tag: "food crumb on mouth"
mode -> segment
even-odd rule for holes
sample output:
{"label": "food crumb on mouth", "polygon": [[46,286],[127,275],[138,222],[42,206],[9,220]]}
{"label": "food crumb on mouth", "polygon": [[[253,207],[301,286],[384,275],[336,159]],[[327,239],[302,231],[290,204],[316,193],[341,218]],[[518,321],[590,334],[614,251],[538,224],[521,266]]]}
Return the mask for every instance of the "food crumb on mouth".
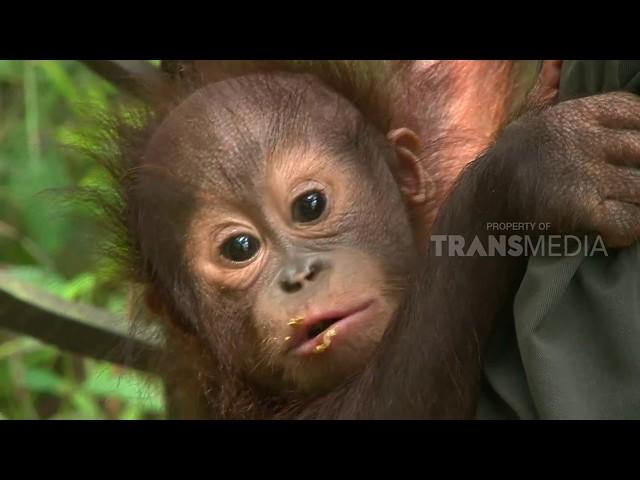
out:
{"label": "food crumb on mouth", "polygon": [[324,334],[323,339],[323,343],[315,347],[315,352],[317,353],[321,353],[327,350],[331,344],[333,336],[334,338],[336,334],[336,333],[335,329],[330,329]]}
{"label": "food crumb on mouth", "polygon": [[300,316],[292,318],[288,323],[288,326],[296,327],[301,325],[303,323],[304,319],[304,317]]}
{"label": "food crumb on mouth", "polygon": [[313,326],[308,330],[307,335],[307,339],[311,339],[316,337],[329,328],[335,323],[340,320],[337,317],[332,319],[328,319],[321,322]]}

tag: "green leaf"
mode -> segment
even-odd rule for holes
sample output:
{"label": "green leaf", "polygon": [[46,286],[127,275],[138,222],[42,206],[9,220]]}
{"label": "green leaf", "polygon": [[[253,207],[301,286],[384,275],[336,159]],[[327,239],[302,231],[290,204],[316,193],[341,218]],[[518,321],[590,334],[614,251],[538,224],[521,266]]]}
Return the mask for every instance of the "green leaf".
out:
{"label": "green leaf", "polygon": [[84,298],[88,298],[93,291],[96,285],[96,277],[94,273],[85,272],[77,276],[66,284],[63,290],[63,297],[68,300],[78,300]]}
{"label": "green leaf", "polygon": [[65,292],[66,282],[64,278],[55,273],[35,266],[25,265],[16,265],[7,267],[4,271],[18,280],[26,282],[38,287],[43,288],[56,295],[63,297]]}
{"label": "green leaf", "polygon": [[144,416],[145,410],[138,405],[134,403],[127,405],[121,413],[119,418],[122,420],[135,420],[139,419]]}
{"label": "green leaf", "polygon": [[9,366],[8,362],[2,361],[0,364],[0,398],[10,395],[12,393],[10,390],[12,386],[12,377]]}
{"label": "green leaf", "polygon": [[22,61],[10,60],[0,60],[0,80],[10,81],[14,81],[21,78],[22,74]]}
{"label": "green leaf", "polygon": [[108,173],[102,168],[97,168],[97,167],[88,171],[86,175],[79,181],[79,186],[83,187],[103,189],[110,186],[111,181]]}
{"label": "green leaf", "polygon": [[0,360],[6,357],[9,357],[18,354],[23,354],[35,351],[42,348],[42,344],[37,340],[27,337],[20,337],[0,344]]}
{"label": "green leaf", "polygon": [[41,61],[37,64],[44,73],[51,86],[71,104],[78,102],[80,99],[77,91],[77,87],[67,71],[59,61]]}
{"label": "green leaf", "polygon": [[94,372],[94,374],[83,384],[83,389],[93,395],[108,397],[114,397],[144,407],[146,411],[159,412],[164,411],[164,400],[158,387],[153,388],[148,381],[142,380],[136,375],[130,372],[119,375],[114,375],[109,368],[102,368]]}
{"label": "green leaf", "polygon": [[31,391],[43,393],[62,394],[68,389],[65,380],[53,371],[36,368],[30,368],[26,370],[25,381],[25,386]]}
{"label": "green leaf", "polygon": [[73,392],[70,397],[71,404],[75,411],[74,414],[82,418],[91,419],[98,419],[103,418],[103,414],[98,403],[94,397],[85,391],[79,390]]}

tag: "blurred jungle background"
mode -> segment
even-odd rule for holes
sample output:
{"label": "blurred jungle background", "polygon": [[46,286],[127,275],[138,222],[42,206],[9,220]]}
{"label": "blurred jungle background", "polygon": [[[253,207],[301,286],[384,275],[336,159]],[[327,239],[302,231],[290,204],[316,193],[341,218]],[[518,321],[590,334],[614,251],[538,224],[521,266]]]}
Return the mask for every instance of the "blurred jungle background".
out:
{"label": "blurred jungle background", "polygon": [[[75,186],[100,185],[104,180],[104,172],[88,158],[65,146],[74,143],[88,105],[100,107],[119,94],[114,87],[77,61],[0,61],[0,273],[41,288],[67,301],[88,303],[122,316],[124,308],[124,288],[104,273],[97,248],[99,233],[95,214],[81,206],[66,202],[60,190]],[[22,336],[1,328],[0,321],[0,419],[140,419],[164,417],[163,394],[158,381],[131,369],[67,353],[30,337]]]}

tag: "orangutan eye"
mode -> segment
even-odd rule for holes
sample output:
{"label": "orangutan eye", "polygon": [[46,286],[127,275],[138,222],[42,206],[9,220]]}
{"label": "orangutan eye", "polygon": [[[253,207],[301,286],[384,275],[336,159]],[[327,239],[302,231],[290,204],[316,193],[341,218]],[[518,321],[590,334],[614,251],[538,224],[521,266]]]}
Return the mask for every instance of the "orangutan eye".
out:
{"label": "orangutan eye", "polygon": [[235,263],[245,262],[256,256],[260,248],[260,243],[258,239],[251,235],[247,234],[240,234],[226,240],[221,247],[221,254],[227,259]]}
{"label": "orangutan eye", "polygon": [[320,191],[314,190],[304,193],[295,199],[292,206],[292,217],[294,221],[301,223],[306,223],[311,222],[319,218],[325,210],[327,201],[326,196]]}

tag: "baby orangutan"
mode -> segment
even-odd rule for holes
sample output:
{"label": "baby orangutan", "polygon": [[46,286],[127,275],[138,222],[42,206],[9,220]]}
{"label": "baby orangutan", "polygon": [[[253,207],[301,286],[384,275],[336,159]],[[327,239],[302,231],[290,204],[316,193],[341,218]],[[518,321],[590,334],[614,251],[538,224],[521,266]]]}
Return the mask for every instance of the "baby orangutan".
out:
{"label": "baby orangutan", "polygon": [[[597,187],[607,186],[612,175],[599,172],[600,158],[577,165],[582,160],[544,155],[563,142],[551,141],[542,121],[528,119],[507,129],[504,140],[464,172],[435,225],[427,225],[419,212],[428,196],[430,181],[418,157],[419,139],[406,127],[383,133],[371,124],[352,104],[311,75],[284,72],[241,76],[203,85],[135,132],[131,141],[122,141],[115,171],[123,204],[117,214],[123,225],[135,280],[143,286],[146,302],[163,328],[178,384],[206,398],[206,412],[198,414],[214,418],[272,418],[280,415],[319,418],[464,418],[473,414],[481,345],[493,319],[510,296],[526,259],[467,258],[451,259],[428,255],[427,233],[480,234],[485,221],[513,220],[552,221],[559,230],[608,230],[614,238],[624,224],[624,242],[637,237],[638,227],[628,219],[637,213],[625,210],[614,227],[601,209],[595,219],[585,208]],[[525,141],[529,124],[535,127],[531,138],[542,142]],[[567,187],[567,179],[576,179],[577,191]]]}
{"label": "baby orangutan", "polygon": [[[335,385],[363,366],[379,341],[398,303],[409,273],[420,253],[415,242],[420,225],[411,225],[407,211],[424,197],[425,182],[415,155],[403,145],[416,141],[409,130],[401,129],[391,133],[392,142],[367,123],[353,106],[308,75],[285,74],[276,76],[249,75],[203,87],[188,97],[161,122],[149,139],[131,185],[131,218],[145,263],[152,268],[153,287],[183,329],[196,334],[193,339],[208,359],[208,368],[199,374],[206,379],[210,400],[237,409],[244,396],[256,389],[274,392],[317,392]],[[255,398],[248,398],[249,405],[256,407]]]}

